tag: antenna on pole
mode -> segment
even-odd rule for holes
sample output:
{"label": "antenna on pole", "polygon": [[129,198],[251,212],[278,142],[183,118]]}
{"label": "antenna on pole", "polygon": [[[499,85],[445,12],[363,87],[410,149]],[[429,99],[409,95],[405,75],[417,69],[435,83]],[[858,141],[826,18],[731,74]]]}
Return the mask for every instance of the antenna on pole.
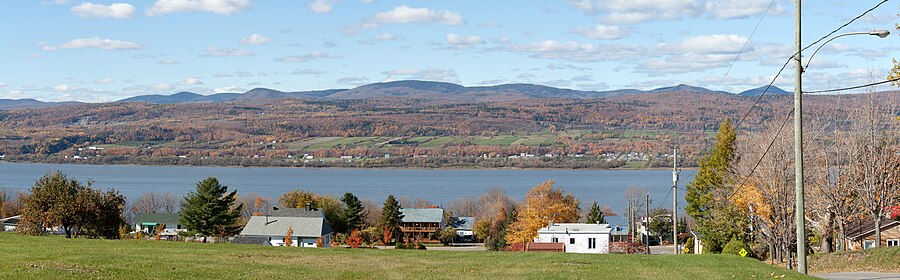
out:
{"label": "antenna on pole", "polygon": [[672,213],[673,235],[674,254],[679,254],[678,243],[678,229],[677,222],[678,205],[677,184],[679,180],[679,172],[677,164],[677,146],[675,146],[673,150],[673,187],[673,209]]}

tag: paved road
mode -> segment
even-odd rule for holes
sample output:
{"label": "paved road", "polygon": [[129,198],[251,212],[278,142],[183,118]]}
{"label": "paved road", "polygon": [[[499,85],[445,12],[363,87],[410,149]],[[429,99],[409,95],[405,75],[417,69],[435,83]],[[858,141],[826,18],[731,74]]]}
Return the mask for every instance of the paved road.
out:
{"label": "paved road", "polygon": [[659,246],[650,246],[651,255],[652,254],[660,254],[669,255],[674,254],[674,250],[673,245],[661,245]]}
{"label": "paved road", "polygon": [[841,272],[839,273],[817,274],[812,275],[814,276],[830,280],[877,280],[896,279],[900,279],[900,273],[888,273],[866,272]]}

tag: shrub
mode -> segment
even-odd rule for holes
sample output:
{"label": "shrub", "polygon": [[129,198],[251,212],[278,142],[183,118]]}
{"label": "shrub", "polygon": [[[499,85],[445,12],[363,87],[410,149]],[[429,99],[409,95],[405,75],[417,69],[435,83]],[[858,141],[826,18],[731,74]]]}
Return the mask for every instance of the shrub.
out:
{"label": "shrub", "polygon": [[739,253],[742,249],[747,251],[748,253],[752,254],[752,251],[747,244],[740,240],[736,238],[732,238],[730,241],[723,246],[722,251],[723,254],[728,254],[739,255]]}
{"label": "shrub", "polygon": [[691,237],[689,237],[684,244],[684,253],[687,254],[694,254],[694,239]]}
{"label": "shrub", "polygon": [[359,248],[362,243],[363,239],[359,234],[359,230],[355,229],[353,229],[350,234],[350,236],[345,239],[345,243],[351,248]]}
{"label": "shrub", "polygon": [[403,243],[397,243],[395,247],[395,249],[407,249],[406,245]]}
{"label": "shrub", "polygon": [[427,250],[426,246],[422,243],[419,243],[417,247],[415,248],[418,250]]}

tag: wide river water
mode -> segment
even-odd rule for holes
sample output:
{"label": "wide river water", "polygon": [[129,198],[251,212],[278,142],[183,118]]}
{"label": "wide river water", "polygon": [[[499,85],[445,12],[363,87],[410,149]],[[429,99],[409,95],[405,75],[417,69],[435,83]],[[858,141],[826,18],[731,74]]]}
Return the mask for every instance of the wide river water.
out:
{"label": "wide river water", "polygon": [[[582,202],[582,208],[587,208],[592,201],[611,206],[617,213],[621,213],[625,207],[624,193],[630,188],[637,187],[650,191],[652,207],[672,208],[671,192],[672,179],[671,170],[550,170],[544,169],[522,170],[500,169],[477,170],[469,169],[345,169],[211,167],[48,164],[32,164],[0,162],[0,188],[27,191],[38,178],[49,171],[60,170],[70,177],[85,182],[89,179],[94,180],[94,188],[115,188],[132,201],[145,192],[170,192],[183,195],[194,189],[197,182],[208,177],[216,177],[223,184],[242,193],[255,193],[277,199],[282,193],[297,189],[338,196],[350,191],[362,199],[370,198],[380,204],[390,194],[411,199],[422,198],[437,204],[446,204],[466,196],[475,197],[493,187],[501,187],[514,198],[521,201],[531,187],[548,180],[556,180],[556,186],[574,194]],[[683,185],[692,180],[695,173],[691,170],[684,170],[679,183],[679,208],[685,208]]]}

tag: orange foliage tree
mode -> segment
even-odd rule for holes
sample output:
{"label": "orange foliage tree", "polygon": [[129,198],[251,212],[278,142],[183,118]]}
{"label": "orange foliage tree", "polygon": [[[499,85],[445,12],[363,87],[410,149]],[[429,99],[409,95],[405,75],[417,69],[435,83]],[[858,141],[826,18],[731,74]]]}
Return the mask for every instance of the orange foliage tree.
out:
{"label": "orange foliage tree", "polygon": [[359,233],[359,229],[353,229],[350,234],[345,241],[346,244],[351,248],[359,248],[362,243],[362,238]]}
{"label": "orange foliage tree", "polygon": [[292,226],[289,226],[289,227],[285,236],[284,237],[284,242],[285,246],[291,246],[293,245],[292,234],[293,236],[293,231]]}
{"label": "orange foliage tree", "polygon": [[533,187],[526,195],[524,201],[520,207],[515,220],[510,226],[507,236],[508,244],[529,242],[537,236],[537,231],[551,221],[563,223],[576,222],[579,218],[579,201],[570,193],[565,194],[561,188],[554,188],[554,181],[550,180]]}

